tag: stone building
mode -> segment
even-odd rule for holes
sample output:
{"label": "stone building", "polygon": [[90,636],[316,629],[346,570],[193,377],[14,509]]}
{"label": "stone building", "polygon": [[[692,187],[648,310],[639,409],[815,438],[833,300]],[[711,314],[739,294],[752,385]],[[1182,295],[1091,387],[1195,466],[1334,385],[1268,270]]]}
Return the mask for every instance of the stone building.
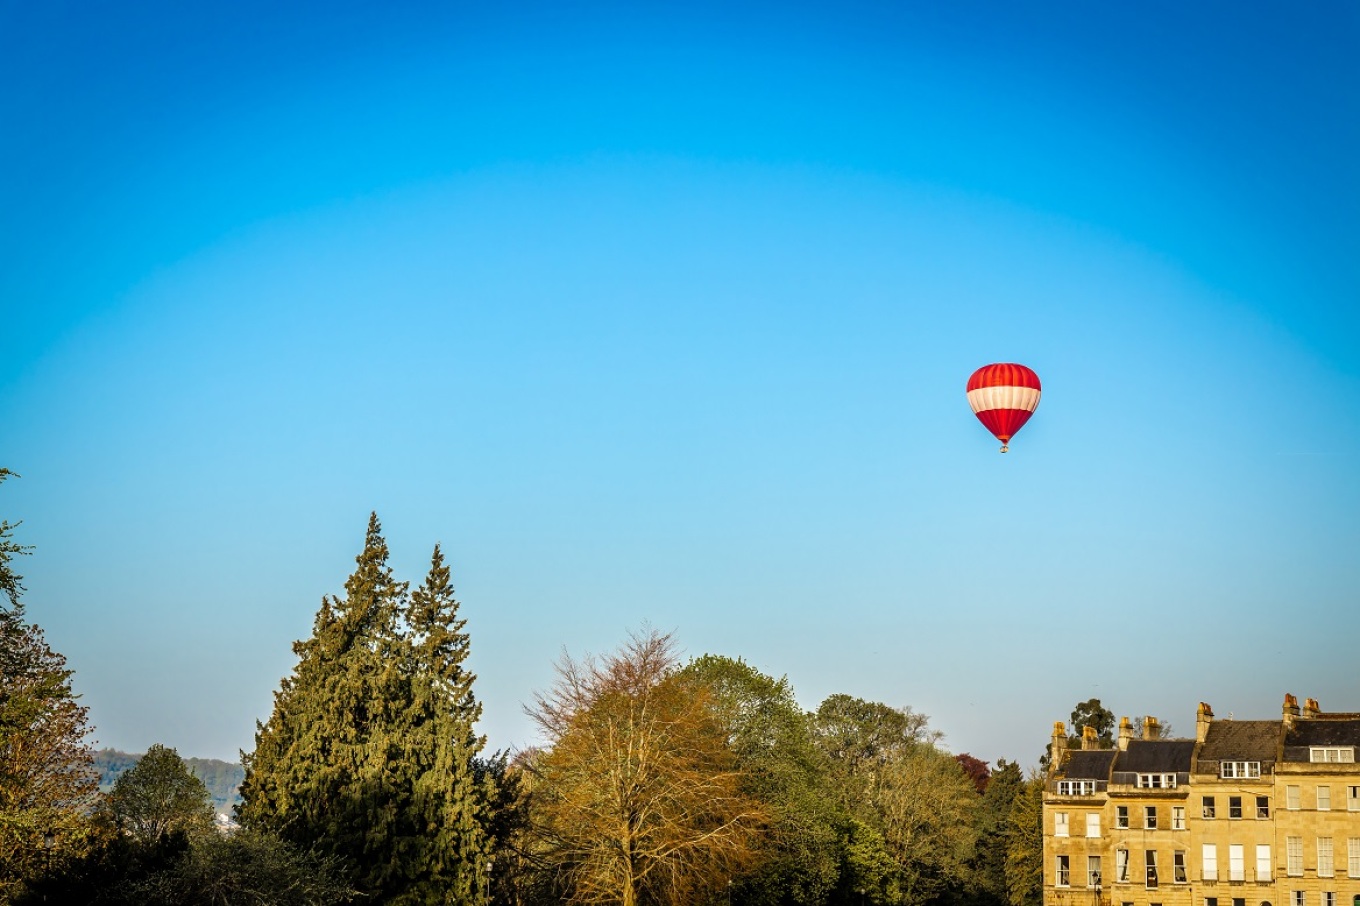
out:
{"label": "stone building", "polygon": [[1100,749],[1094,730],[1085,727],[1080,749],[1069,749],[1064,724],[1054,725],[1043,813],[1044,906],[1360,906],[1360,713],[1324,713],[1313,698],[1300,707],[1294,696],[1286,695],[1280,720],[1216,720],[1208,704],[1199,705],[1194,739],[1161,739],[1156,719],[1146,717],[1141,738],[1135,738],[1129,718],[1122,718],[1116,748]]}

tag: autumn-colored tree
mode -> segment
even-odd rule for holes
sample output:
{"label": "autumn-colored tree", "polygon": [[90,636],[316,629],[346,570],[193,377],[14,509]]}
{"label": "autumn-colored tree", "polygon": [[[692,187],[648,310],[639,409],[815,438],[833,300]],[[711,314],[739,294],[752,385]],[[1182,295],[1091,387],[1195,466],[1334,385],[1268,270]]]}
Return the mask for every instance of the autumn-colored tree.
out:
{"label": "autumn-colored tree", "polygon": [[672,636],[651,631],[632,635],[618,652],[602,659],[575,660],[564,654],[556,666],[556,683],[527,710],[546,738],[547,748],[531,763],[535,776],[531,821],[543,855],[565,879],[571,901],[579,903],[618,903],[624,906],[666,906],[696,903],[721,888],[753,858],[758,830],[765,818],[763,807],[744,792],[725,730],[715,718],[707,688],[694,677],[679,673]]}
{"label": "autumn-colored tree", "polygon": [[[8,601],[0,600],[0,903],[20,890],[26,880],[58,867],[65,859],[78,855],[89,830],[84,816],[98,788],[88,744],[87,708],[79,704],[70,684],[73,671],[67,668],[64,657],[50,649],[41,628],[27,621],[22,601],[22,579],[11,567],[12,558],[29,552],[11,538],[16,524],[0,520],[0,596]],[[0,468],[0,482],[14,473]]]}
{"label": "autumn-colored tree", "polygon": [[965,773],[973,782],[978,793],[984,794],[991,776],[990,768],[987,762],[977,758],[968,753],[960,753],[954,757]]}

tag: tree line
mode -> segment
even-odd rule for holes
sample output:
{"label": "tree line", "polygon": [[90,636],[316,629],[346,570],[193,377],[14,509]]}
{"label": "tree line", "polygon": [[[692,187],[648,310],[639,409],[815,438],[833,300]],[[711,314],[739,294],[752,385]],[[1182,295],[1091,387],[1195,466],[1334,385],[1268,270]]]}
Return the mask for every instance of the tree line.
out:
{"label": "tree line", "polygon": [[424,580],[416,588],[394,576],[376,514],[342,594],[322,598],[310,637],[294,643],[297,665],[283,680],[247,754],[234,834],[213,829],[208,792],[173,750],[157,746],[100,795],[86,744],[87,714],[70,690],[71,671],[25,616],[12,558],[28,552],[12,540],[12,524],[0,523],[0,585],[9,605],[0,609],[0,902],[185,903],[612,904],[644,906],[743,904],[1033,906],[1041,886],[1040,780],[1003,758],[994,765],[947,751],[926,716],[907,708],[833,694],[810,713],[799,707],[788,679],[765,675],[740,659],[714,655],[683,660],[672,636],[643,628],[602,657],[560,657],[552,684],[527,705],[543,744],[519,752],[489,752],[476,726],[482,712],[466,662],[471,642],[441,549],[435,545]]}

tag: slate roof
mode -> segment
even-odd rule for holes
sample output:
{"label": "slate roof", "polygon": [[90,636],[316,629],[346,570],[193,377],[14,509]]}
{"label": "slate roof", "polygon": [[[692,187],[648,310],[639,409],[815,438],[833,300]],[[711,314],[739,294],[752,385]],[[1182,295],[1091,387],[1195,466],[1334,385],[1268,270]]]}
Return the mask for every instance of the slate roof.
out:
{"label": "slate roof", "polygon": [[1110,767],[1116,754],[1116,750],[1073,750],[1068,752],[1063,767],[1062,776],[1069,779],[1108,781],[1110,776]]}
{"label": "slate roof", "polygon": [[1282,722],[1278,720],[1216,720],[1209,725],[1205,741],[1200,750],[1197,772],[1218,774],[1221,761],[1252,761],[1261,763],[1263,774],[1268,771],[1267,765],[1273,765],[1277,757]]}
{"label": "slate roof", "polygon": [[1286,735],[1284,743],[1286,749],[1285,758],[1289,761],[1309,761],[1308,746],[1360,746],[1360,714],[1345,714],[1318,718],[1296,720],[1293,727]]}
{"label": "slate roof", "polygon": [[1115,770],[1121,772],[1152,773],[1174,773],[1189,772],[1196,742],[1192,740],[1131,740],[1126,751],[1118,753]]}

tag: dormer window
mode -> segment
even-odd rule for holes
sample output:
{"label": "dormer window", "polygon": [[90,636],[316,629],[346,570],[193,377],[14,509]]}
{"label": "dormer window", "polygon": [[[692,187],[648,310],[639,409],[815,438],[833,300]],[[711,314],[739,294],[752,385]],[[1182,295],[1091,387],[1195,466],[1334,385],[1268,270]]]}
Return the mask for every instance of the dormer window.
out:
{"label": "dormer window", "polygon": [[1058,794],[1061,796],[1076,796],[1093,795],[1096,791],[1096,781],[1092,780],[1067,780],[1069,781],[1058,781]]}
{"label": "dormer window", "polygon": [[1138,774],[1136,787],[1140,788],[1159,789],[1168,789],[1176,787],[1176,775],[1172,773],[1153,773],[1151,774]]}
{"label": "dormer window", "polygon": [[1354,747],[1347,746],[1345,747],[1310,747],[1310,761],[1314,763],[1354,763]]}
{"label": "dormer window", "polygon": [[1251,762],[1245,761],[1222,761],[1220,765],[1220,777],[1226,779],[1235,779],[1260,778],[1260,762],[1256,761]]}

